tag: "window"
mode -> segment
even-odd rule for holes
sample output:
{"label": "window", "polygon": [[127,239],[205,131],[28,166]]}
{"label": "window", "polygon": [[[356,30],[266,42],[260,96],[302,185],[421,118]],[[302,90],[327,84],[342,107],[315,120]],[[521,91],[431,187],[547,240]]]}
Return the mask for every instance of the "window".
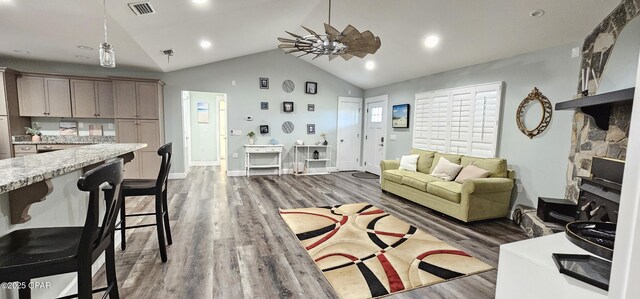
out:
{"label": "window", "polygon": [[502,82],[421,93],[416,95],[413,137],[413,147],[423,149],[455,154],[460,154],[483,157],[495,157],[497,149],[497,141],[499,124],[500,106],[502,94]]}
{"label": "window", "polygon": [[373,123],[381,123],[382,121],[382,107],[375,107],[371,108],[371,118],[370,122]]}

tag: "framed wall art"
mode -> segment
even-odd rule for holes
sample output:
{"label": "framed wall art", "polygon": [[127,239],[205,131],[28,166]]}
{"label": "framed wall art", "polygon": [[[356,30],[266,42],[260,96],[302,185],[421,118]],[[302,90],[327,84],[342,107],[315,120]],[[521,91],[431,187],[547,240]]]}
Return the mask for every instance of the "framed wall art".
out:
{"label": "framed wall art", "polygon": [[393,105],[392,110],[392,128],[409,128],[409,121],[410,105],[408,104],[403,104],[399,105]]}
{"label": "framed wall art", "polygon": [[307,124],[307,134],[313,135],[314,133],[315,135],[315,124]]}
{"label": "framed wall art", "polygon": [[259,79],[259,83],[260,89],[269,89],[269,79],[267,78],[262,77]]}
{"label": "framed wall art", "polygon": [[269,132],[269,126],[267,125],[260,125],[260,134],[268,134]]}
{"label": "framed wall art", "polygon": [[306,82],[305,87],[305,93],[308,94],[317,94],[317,82]]}
{"label": "framed wall art", "polygon": [[315,104],[308,104],[308,111],[312,112],[315,111]]}
{"label": "framed wall art", "polygon": [[294,111],[294,103],[292,102],[283,102],[283,112],[287,112],[289,113]]}
{"label": "framed wall art", "polygon": [[269,102],[261,102],[260,106],[261,110],[269,110]]}

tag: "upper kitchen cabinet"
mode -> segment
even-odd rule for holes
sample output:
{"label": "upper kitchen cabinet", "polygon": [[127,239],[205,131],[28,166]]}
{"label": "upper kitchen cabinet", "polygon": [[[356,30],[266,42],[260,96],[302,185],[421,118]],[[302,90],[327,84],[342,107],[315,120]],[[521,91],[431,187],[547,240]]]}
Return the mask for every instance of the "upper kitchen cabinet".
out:
{"label": "upper kitchen cabinet", "polygon": [[25,132],[23,127],[31,125],[30,118],[22,117],[19,116],[18,90],[16,77],[18,73],[10,69],[0,67],[0,159],[12,158],[13,154],[13,148],[11,145],[11,135],[23,135]]}
{"label": "upper kitchen cabinet", "polygon": [[115,117],[122,119],[132,118],[145,119],[159,119],[161,110],[162,98],[162,82],[153,80],[145,81],[113,80],[114,92]]}
{"label": "upper kitchen cabinet", "polygon": [[73,117],[80,118],[114,118],[113,90],[112,83],[107,81],[79,80],[70,80],[71,88],[71,93],[72,113]]}
{"label": "upper kitchen cabinet", "polygon": [[62,78],[25,75],[17,79],[20,116],[45,117],[71,117],[71,102],[70,83],[68,78]]}

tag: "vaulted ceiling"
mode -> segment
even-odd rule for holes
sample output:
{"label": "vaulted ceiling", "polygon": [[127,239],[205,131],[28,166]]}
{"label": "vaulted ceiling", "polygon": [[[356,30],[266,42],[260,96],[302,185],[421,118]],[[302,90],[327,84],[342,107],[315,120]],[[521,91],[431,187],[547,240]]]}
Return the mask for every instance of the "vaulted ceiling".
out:
{"label": "vaulted ceiling", "polygon": [[[334,0],[332,6],[331,24],[340,30],[350,24],[362,31],[369,29],[382,40],[382,46],[376,54],[344,61],[340,58],[329,62],[325,56],[312,61],[310,57],[300,58],[364,89],[516,55],[571,42],[581,41],[621,0],[486,0],[480,1],[464,0]],[[115,49],[118,66],[125,66],[139,69],[166,72],[214,62],[278,48],[277,37],[286,37],[285,30],[300,34],[305,33],[300,24],[320,32],[328,14],[328,0],[200,0],[200,5],[191,0],[149,0],[158,13],[139,16],[135,15],[127,4],[138,0],[106,0],[108,17],[109,41]],[[102,13],[102,0],[0,0],[0,55],[29,59],[98,65],[98,46],[103,40]],[[441,43],[432,50],[424,46],[424,38],[432,33],[441,37]],[[172,48],[175,52],[169,63],[161,51]],[[528,15],[534,9],[545,10],[544,16],[535,18]],[[201,40],[209,40],[213,45],[207,50],[200,47]],[[367,70],[364,66],[369,60],[376,63],[375,70]],[[76,48],[81,45],[92,47],[93,51]]]}

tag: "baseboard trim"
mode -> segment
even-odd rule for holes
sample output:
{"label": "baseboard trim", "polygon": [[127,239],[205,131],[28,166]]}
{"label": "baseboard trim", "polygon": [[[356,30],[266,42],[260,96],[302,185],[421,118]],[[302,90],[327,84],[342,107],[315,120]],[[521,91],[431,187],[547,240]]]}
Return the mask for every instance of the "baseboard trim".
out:
{"label": "baseboard trim", "polygon": [[169,173],[168,178],[168,179],[172,180],[179,179],[184,179],[186,178],[188,173],[186,172],[182,173]]}

